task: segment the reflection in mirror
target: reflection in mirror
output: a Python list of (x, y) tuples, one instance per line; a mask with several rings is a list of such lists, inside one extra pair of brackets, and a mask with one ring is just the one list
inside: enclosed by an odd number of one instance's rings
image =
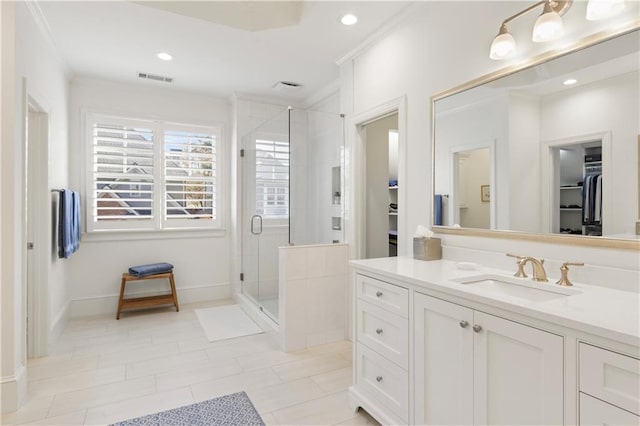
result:
[(640, 128), (639, 90), (640, 38), (637, 30), (468, 89), (434, 99), (434, 191), (436, 195), (434, 225), (515, 231), (542, 234), (561, 234), (603, 236), (614, 238), (636, 238), (635, 225), (638, 218), (638, 145), (636, 141)]

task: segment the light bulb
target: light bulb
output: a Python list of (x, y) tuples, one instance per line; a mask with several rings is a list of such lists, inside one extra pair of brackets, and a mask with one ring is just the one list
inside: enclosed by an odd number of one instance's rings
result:
[(341, 21), (342, 24), (348, 26), (356, 24), (358, 22), (358, 18), (355, 15), (351, 14), (344, 14), (346, 15), (342, 16)]
[(559, 14), (553, 10), (549, 3), (546, 3), (543, 12), (538, 19), (537, 19), (533, 29), (532, 42), (544, 42), (554, 40), (560, 38), (564, 33), (563, 23)]
[(512, 56), (515, 52), (516, 44), (514, 39), (512, 35), (508, 33), (506, 25), (502, 24), (501, 28), (498, 34), (494, 39), (491, 46), (490, 51), (490, 58), (494, 60), (500, 60), (505, 59)]
[(586, 19), (592, 21), (603, 19), (607, 18), (616, 14), (625, 8), (625, 4), (624, 0), (589, 0), (588, 5), (587, 3)]
[(173, 59), (173, 56), (170, 54), (166, 52), (160, 52), (155, 55), (160, 59), (165, 61), (169, 61)]

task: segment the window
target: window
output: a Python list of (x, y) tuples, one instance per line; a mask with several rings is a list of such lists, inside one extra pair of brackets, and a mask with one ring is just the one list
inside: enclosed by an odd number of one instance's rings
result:
[(218, 168), (217, 164), (219, 129), (94, 115), (90, 115), (89, 122), (91, 147), (90, 178), (88, 209), (88, 230), (153, 229), (214, 227), (218, 225), (217, 205), (218, 185)]
[(289, 141), (273, 140), (277, 138), (258, 138), (256, 142), (256, 213), (266, 218), (287, 218), (289, 207)]

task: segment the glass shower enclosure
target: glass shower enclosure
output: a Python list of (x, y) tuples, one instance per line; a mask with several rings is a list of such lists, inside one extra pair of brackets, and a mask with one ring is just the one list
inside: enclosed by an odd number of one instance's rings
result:
[(279, 322), (279, 247), (292, 245), (325, 244), (344, 241), (343, 221), (343, 200), (344, 128), (342, 115), (336, 113), (282, 108), (280, 112), (264, 120), (241, 138), (241, 230), (242, 240), (241, 267), (242, 293), (275, 323)]

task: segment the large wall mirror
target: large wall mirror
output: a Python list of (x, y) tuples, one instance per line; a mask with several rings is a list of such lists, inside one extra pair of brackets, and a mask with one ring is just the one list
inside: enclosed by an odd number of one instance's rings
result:
[(434, 199), (433, 225), (436, 232), (487, 235), (499, 231), (502, 236), (625, 248), (639, 248), (640, 236), (636, 235), (636, 225), (639, 220), (638, 138), (640, 134), (640, 32), (637, 28), (572, 50), (564, 54), (535, 60), (529, 66), (510, 72), (506, 71), (482, 78), (433, 97), (433, 165)]

